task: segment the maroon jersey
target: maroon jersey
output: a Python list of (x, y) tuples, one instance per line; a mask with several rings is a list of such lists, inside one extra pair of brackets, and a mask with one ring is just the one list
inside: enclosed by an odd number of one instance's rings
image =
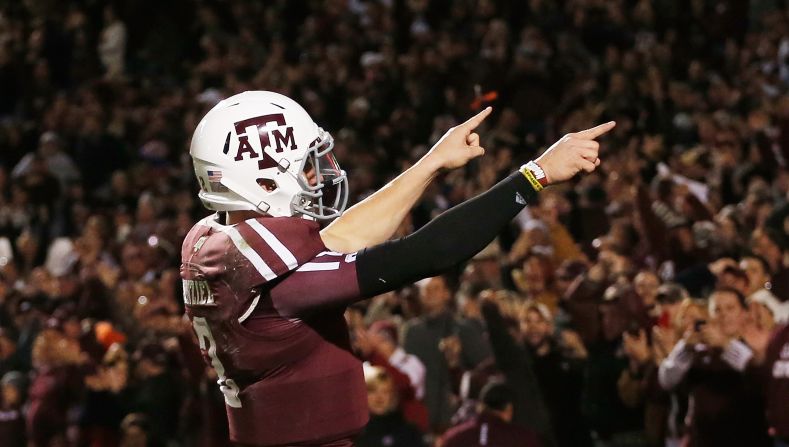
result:
[[(747, 367), (742, 371), (735, 369), (731, 363), (732, 355), (744, 355), (733, 353), (733, 348), (711, 348), (702, 345), (696, 347), (693, 353), (692, 365), (686, 376), (686, 380), (690, 393), (689, 409), (686, 419), (689, 424), (690, 445), (696, 447), (719, 446), (744, 446), (753, 447), (770, 445), (767, 433), (767, 423), (764, 413), (764, 400), (760, 389), (761, 383), (758, 369)], [(738, 341), (741, 347), (747, 346)]]
[(62, 367), (44, 367), (39, 369), (29, 388), (29, 399), (30, 405), (28, 409), (26, 425), (28, 436), (33, 445), (39, 446), (49, 445), (54, 439), (65, 436), (68, 423), (67, 416), (69, 408), (75, 403), (79, 395), (82, 376), (79, 371), (71, 367), (66, 366)]
[(766, 396), (767, 404), (767, 412), (769, 423), (775, 430), (778, 437), (782, 439), (789, 439), (789, 325), (785, 325), (775, 332), (768, 346), (765, 363), (768, 375)]
[(219, 225), (215, 215), (202, 220), (190, 232), (183, 243), (181, 273), (184, 289), (184, 302), (206, 360), (216, 371), (220, 389), (224, 395), (232, 441), (244, 444), (261, 446), (326, 444), (352, 436), (363, 428), (368, 418), (365, 387), (360, 363), (352, 353), (344, 312), (345, 304), (359, 298), (354, 255), (328, 252), (320, 238), (317, 223), (298, 218), (256, 218), (231, 226)]

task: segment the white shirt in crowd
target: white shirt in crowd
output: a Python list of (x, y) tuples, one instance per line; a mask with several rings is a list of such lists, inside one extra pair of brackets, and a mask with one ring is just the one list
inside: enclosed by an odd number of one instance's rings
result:
[(414, 355), (406, 353), (401, 347), (397, 347), (388, 360), (390, 364), (409, 377), (411, 384), (415, 390), (416, 398), (421, 400), (424, 396), (425, 390), (425, 381), (426, 369), (423, 363)]

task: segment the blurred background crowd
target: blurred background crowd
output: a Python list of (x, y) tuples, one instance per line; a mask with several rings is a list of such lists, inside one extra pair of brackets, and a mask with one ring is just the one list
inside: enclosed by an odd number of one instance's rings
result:
[(602, 165), (595, 173), (544, 191), (488, 248), (456, 271), (353, 306), (347, 313), (355, 349), (365, 361), (371, 419), (359, 446), (789, 446), (789, 294), (789, 5), (783, 0), (273, 0), (0, 1), (0, 445), (5, 446), (214, 446), (227, 444), (223, 402), (212, 371), (204, 365), (182, 306), (178, 268), (181, 239), (206, 211), (200, 206), (188, 151), (192, 131), (203, 114), (221, 98), (249, 89), (273, 90), (295, 98), (336, 138), (336, 154), (349, 175), (353, 202), (363, 198), (414, 162), (449, 128), (486, 104), (495, 107), (481, 132), (487, 156), (434, 182), (399, 232), (406, 235), (446, 209), (486, 189), (567, 132), (611, 119), (619, 124), (603, 142)]

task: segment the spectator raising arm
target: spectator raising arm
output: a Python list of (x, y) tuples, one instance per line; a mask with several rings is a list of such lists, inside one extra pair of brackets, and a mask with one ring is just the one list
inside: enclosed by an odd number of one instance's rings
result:
[(539, 385), (533, 369), (534, 362), (528, 351), (518, 344), (509, 332), (497, 304), (489, 299), (482, 303), (482, 313), (488, 328), (496, 364), (503, 373), (514, 392), (513, 400), (514, 408), (513, 422), (520, 425), (533, 428), (548, 445), (554, 445), (552, 427)]

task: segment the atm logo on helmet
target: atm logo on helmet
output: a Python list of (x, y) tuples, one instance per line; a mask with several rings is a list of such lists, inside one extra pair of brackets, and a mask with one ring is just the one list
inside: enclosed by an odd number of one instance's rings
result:
[[(278, 166), (271, 157), (267, 157), (263, 151), (266, 147), (271, 146), (271, 140), (273, 136), (276, 152), (281, 153), (286, 148), (290, 150), (297, 150), (293, 127), (287, 125), (283, 114), (270, 114), (247, 119), (234, 123), (235, 132), (238, 138), (238, 147), (234, 160), (239, 161), (243, 160), (247, 155), (249, 159), (260, 158), (257, 165), (261, 170)], [(251, 135), (247, 135), (248, 128), (254, 128), (258, 137), (260, 154), (250, 143), (249, 139)], [(230, 131), (226, 138), (223, 151), (226, 155), (229, 151)]]

